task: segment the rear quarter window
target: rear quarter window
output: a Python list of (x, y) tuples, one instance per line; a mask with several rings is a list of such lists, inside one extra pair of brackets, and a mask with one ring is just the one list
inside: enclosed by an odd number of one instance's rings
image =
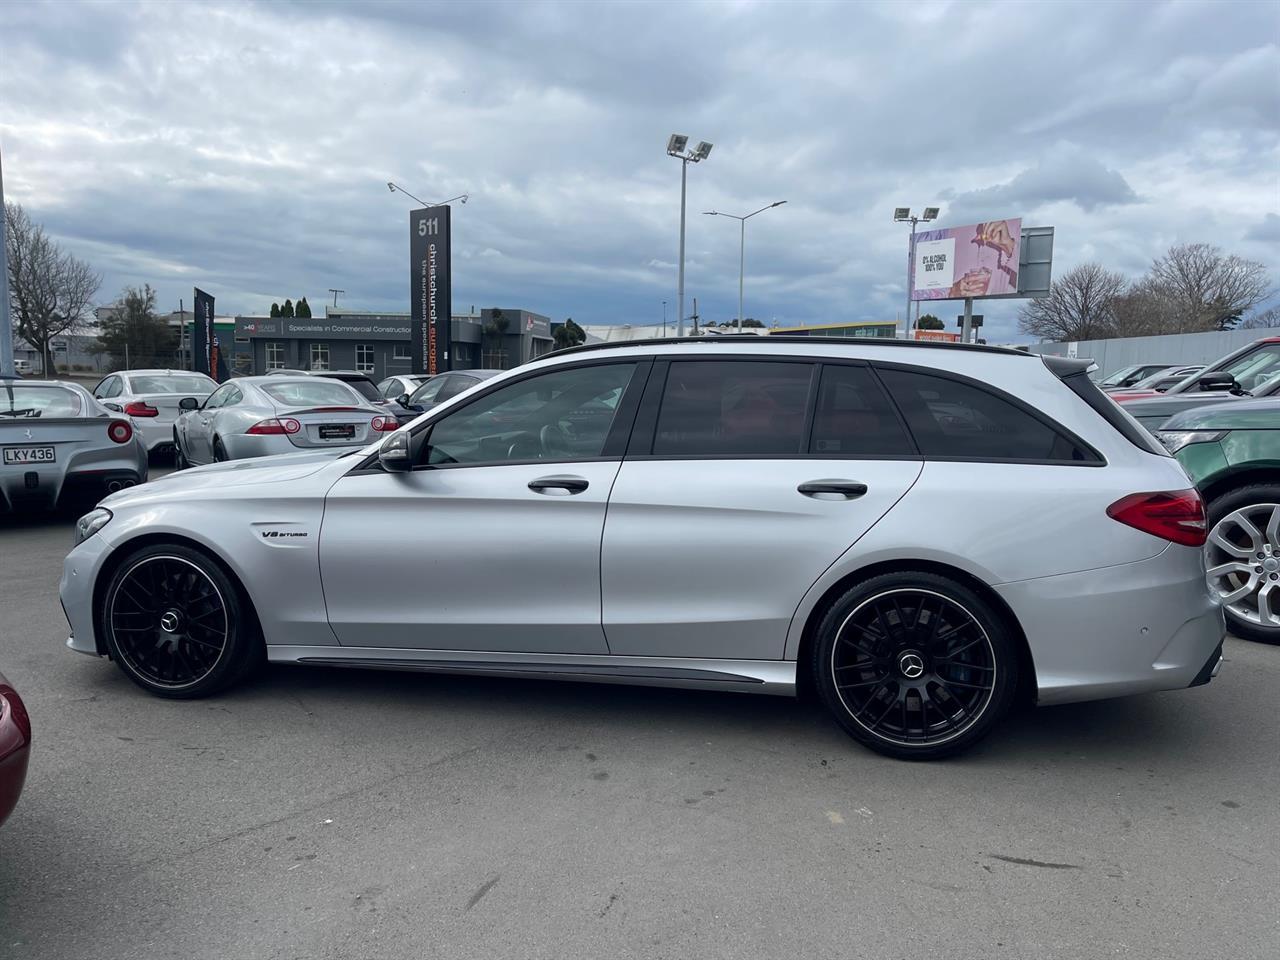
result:
[(880, 376), (903, 415), (921, 453), (925, 458), (1095, 464), (1101, 460), (1083, 444), (1035, 413), (978, 384), (932, 373), (880, 368)]

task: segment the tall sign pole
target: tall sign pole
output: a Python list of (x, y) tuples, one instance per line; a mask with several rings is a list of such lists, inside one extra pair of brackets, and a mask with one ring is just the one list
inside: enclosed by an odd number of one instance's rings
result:
[(446, 205), (420, 208), (410, 212), (411, 291), (411, 373), (441, 374), (451, 368), (451, 208)]
[(13, 349), (13, 332), (10, 305), (9, 277), (7, 259), (7, 239), (4, 206), (2, 163), (0, 163), (0, 375), (12, 376), (15, 372)]

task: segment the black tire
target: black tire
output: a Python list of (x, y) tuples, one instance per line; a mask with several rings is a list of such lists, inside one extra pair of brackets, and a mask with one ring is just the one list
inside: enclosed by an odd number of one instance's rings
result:
[(213, 443), (213, 456), (214, 462), (225, 462), (229, 459), (225, 449), (220, 438), (215, 437)]
[(1019, 662), (1015, 636), (1003, 617), (986, 600), (965, 585), (928, 571), (904, 571), (878, 575), (847, 591), (830, 606), (819, 624), (812, 650), (813, 681), (821, 699), (839, 725), (856, 740), (878, 752), (898, 759), (933, 760), (961, 753), (986, 736), (1011, 707), (1017, 689)]
[[(1259, 505), (1280, 505), (1280, 484), (1254, 484), (1234, 489), (1218, 496), (1207, 505), (1206, 516), (1208, 530), (1212, 532), (1225, 517), (1238, 510)], [(1249, 620), (1232, 610), (1230, 605), (1224, 604), (1223, 609), (1229, 631), (1236, 636), (1256, 642), (1280, 646), (1280, 627), (1267, 627)], [(1206, 547), (1206, 565), (1211, 566), (1218, 561), (1214, 559), (1215, 547), (1211, 541)], [(1280, 559), (1280, 545), (1270, 545), (1274, 554)]]
[(173, 444), (174, 450), (173, 456), (174, 460), (174, 467), (175, 471), (187, 469), (190, 465), (181, 446), (176, 432), (175, 431)]
[(173, 699), (193, 699), (217, 693), (244, 678), (265, 656), (256, 616), (240, 588), (219, 565), (199, 551), (176, 544), (153, 544), (130, 553), (118, 566), (104, 594), (98, 621), (111, 657), (129, 678), (152, 695)]

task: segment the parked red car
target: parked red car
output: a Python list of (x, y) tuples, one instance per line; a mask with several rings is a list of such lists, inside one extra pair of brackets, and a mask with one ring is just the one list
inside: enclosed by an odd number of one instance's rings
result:
[(0, 673), (0, 825), (4, 822), (15, 807), (25, 782), (31, 738), (30, 718), (20, 696)]

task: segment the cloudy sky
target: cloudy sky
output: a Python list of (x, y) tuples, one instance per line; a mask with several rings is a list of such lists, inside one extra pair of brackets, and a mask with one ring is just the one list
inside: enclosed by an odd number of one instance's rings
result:
[[(687, 293), (711, 321), (737, 314), (738, 224), (701, 211), (747, 212), (777, 199), (789, 202), (750, 221), (747, 233), (746, 315), (783, 324), (893, 318), (903, 310), (907, 229), (891, 220), (893, 206), (940, 204), (943, 226), (1009, 216), (1056, 227), (1055, 271), (1095, 258), (1135, 275), (1172, 242), (1204, 240), (1269, 264), (1280, 282), (1280, 19), (1275, 2), (889, 3), (472, 3), (7, 3), (0, 6), (0, 134), (6, 194), (102, 272), (104, 302), (127, 284), (152, 283), (167, 310), (198, 285), (216, 294), (219, 314), (265, 312), (271, 301), (305, 294), (318, 311), (329, 287), (344, 288), (347, 309), (408, 310), (408, 200), (386, 189), (388, 179), (433, 202), (468, 191), (472, 202), (454, 208), (454, 310), (503, 304), (585, 322), (659, 323), (665, 298), (675, 319), (680, 164), (663, 153), (673, 131), (715, 143), (711, 158), (690, 170)], [(988, 337), (1014, 338), (1016, 303), (987, 303)]]

